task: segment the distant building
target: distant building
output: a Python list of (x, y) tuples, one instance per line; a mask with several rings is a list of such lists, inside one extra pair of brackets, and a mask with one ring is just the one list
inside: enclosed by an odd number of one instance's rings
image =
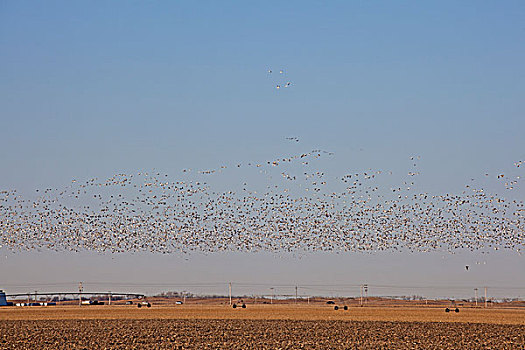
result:
[(2, 290), (0, 290), (0, 306), (5, 306), (9, 305), (7, 304), (6, 295), (4, 291)]

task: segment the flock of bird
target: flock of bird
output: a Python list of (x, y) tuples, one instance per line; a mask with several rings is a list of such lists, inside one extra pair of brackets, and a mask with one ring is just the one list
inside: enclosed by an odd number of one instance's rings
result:
[[(284, 82), (284, 81), (282, 82), (278, 82), (275, 86), (276, 89), (287, 88), (291, 87), (292, 85), (293, 84), (289, 81)], [(281, 78), (285, 73), (283, 69), (280, 69), (279, 72), (280, 79), (283, 79)], [(270, 75), (274, 74), (273, 73), (272, 69), (268, 69), (268, 74)]]
[[(158, 253), (239, 251), (300, 252), (326, 251), (343, 252), (410, 251), (455, 251), (461, 249), (483, 251), (510, 249), (521, 253), (525, 244), (525, 209), (523, 201), (508, 199), (475, 186), (472, 180), (461, 193), (434, 194), (417, 190), (416, 180), (420, 173), (417, 156), (411, 157), (410, 168), (395, 186), (388, 182), (394, 178), (391, 171), (371, 170), (347, 173), (335, 176), (329, 175), (327, 170), (313, 168), (323, 158), (333, 162), (334, 153), (318, 149), (312, 151), (259, 162), (237, 163), (199, 171), (184, 168), (176, 181), (166, 174), (155, 171), (116, 175), (104, 180), (94, 178), (86, 181), (74, 180), (63, 188), (49, 188), (36, 191), (34, 195), (24, 196), (16, 190), (0, 191), (0, 246), (13, 251), (43, 249), (61, 251), (134, 252), (145, 251)], [(224, 181), (213, 187), (214, 179), (224, 172), (239, 184), (223, 189)], [(521, 183), (519, 178), (495, 176), (494, 181), (512, 183), (513, 190)], [(252, 177), (238, 178), (235, 173), (247, 174), (240, 167), (253, 171)], [(290, 137), (287, 141), (298, 142), (298, 138)]]

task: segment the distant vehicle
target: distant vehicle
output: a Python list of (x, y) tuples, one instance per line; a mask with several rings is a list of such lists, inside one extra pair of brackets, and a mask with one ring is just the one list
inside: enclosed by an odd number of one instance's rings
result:
[(334, 305), (336, 303), (332, 300), (328, 300), (327, 302), (326, 300), (326, 304), (330, 305)]
[(445, 312), (448, 313), (451, 311), (453, 311), (457, 313), (459, 313), (460, 310), (459, 309), (457, 306), (456, 302), (453, 300), (451, 300), (451, 302), (450, 306), (445, 309)]
[(175, 305), (176, 304), (177, 305), (181, 305), (184, 303), (181, 301), (176, 301)]
[(143, 306), (145, 306), (149, 308), (151, 307), (151, 304), (149, 302), (143, 301), (139, 303), (138, 302), (137, 307), (140, 308)]
[(239, 306), (242, 308), (246, 308), (246, 305), (242, 299), (239, 299), (237, 302), (232, 305), (233, 308), (237, 308)]
[[(341, 307), (336, 305), (335, 307), (334, 305), (334, 310), (336, 310), (336, 311), (340, 309)], [(345, 305), (341, 308), (346, 311), (347, 309), (348, 311), (348, 306)]]
[(129, 300), (127, 302), (126, 300), (126, 305), (132, 305), (133, 303), (133, 301)]

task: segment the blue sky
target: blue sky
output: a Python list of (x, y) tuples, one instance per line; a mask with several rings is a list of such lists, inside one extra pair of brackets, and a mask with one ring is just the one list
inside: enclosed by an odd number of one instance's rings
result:
[[(446, 191), (461, 188), (467, 179), (488, 172), (508, 171), (514, 162), (525, 158), (525, 97), (525, 56), (524, 33), (525, 4), (521, 1), (445, 1), (433, 2), (329, 1), (252, 2), (230, 1), (131, 2), (5, 1), (0, 3), (0, 188), (29, 192), (49, 186), (66, 186), (72, 179), (98, 177), (155, 168), (176, 176), (182, 168), (211, 168), (226, 163), (271, 158), (286, 153), (308, 151), (318, 147), (336, 152), (336, 162), (326, 166), (335, 172), (372, 167), (404, 171), (408, 156), (420, 154), (425, 187), (431, 191)], [(290, 89), (275, 90), (276, 79), (266, 71), (285, 69), (285, 80), (294, 83)], [(511, 277), (525, 268), (522, 257), (509, 267), (508, 282), (525, 286), (525, 281)], [(19, 277), (29, 272), (39, 254), (25, 255)], [(283, 138), (290, 136), (301, 137), (299, 145), (288, 145)], [(148, 259), (152, 269), (163, 265), (160, 257)], [(16, 278), (0, 266), (1, 275), (9, 282)], [(425, 277), (424, 271), (414, 270), (414, 284)], [(411, 262), (422, 262), (426, 257), (406, 255)], [(72, 261), (71, 270), (80, 269), (82, 259)], [(446, 281), (449, 270), (438, 277)], [(306, 268), (298, 273), (307, 279)], [(219, 259), (226, 268), (229, 261)], [(523, 198), (523, 190), (514, 195)], [(194, 257), (203, 261), (214, 258)], [(381, 279), (380, 273), (370, 278)]]

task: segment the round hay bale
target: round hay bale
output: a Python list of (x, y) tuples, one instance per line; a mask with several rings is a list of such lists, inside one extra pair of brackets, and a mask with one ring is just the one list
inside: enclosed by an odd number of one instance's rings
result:
[(339, 306), (336, 306), (335, 305), (334, 310), (338, 310), (339, 308)]
[(445, 310), (446, 313), (450, 312), (450, 310), (451, 309), (447, 308)]
[(348, 310), (348, 306), (345, 305), (343, 308), (344, 310)]

